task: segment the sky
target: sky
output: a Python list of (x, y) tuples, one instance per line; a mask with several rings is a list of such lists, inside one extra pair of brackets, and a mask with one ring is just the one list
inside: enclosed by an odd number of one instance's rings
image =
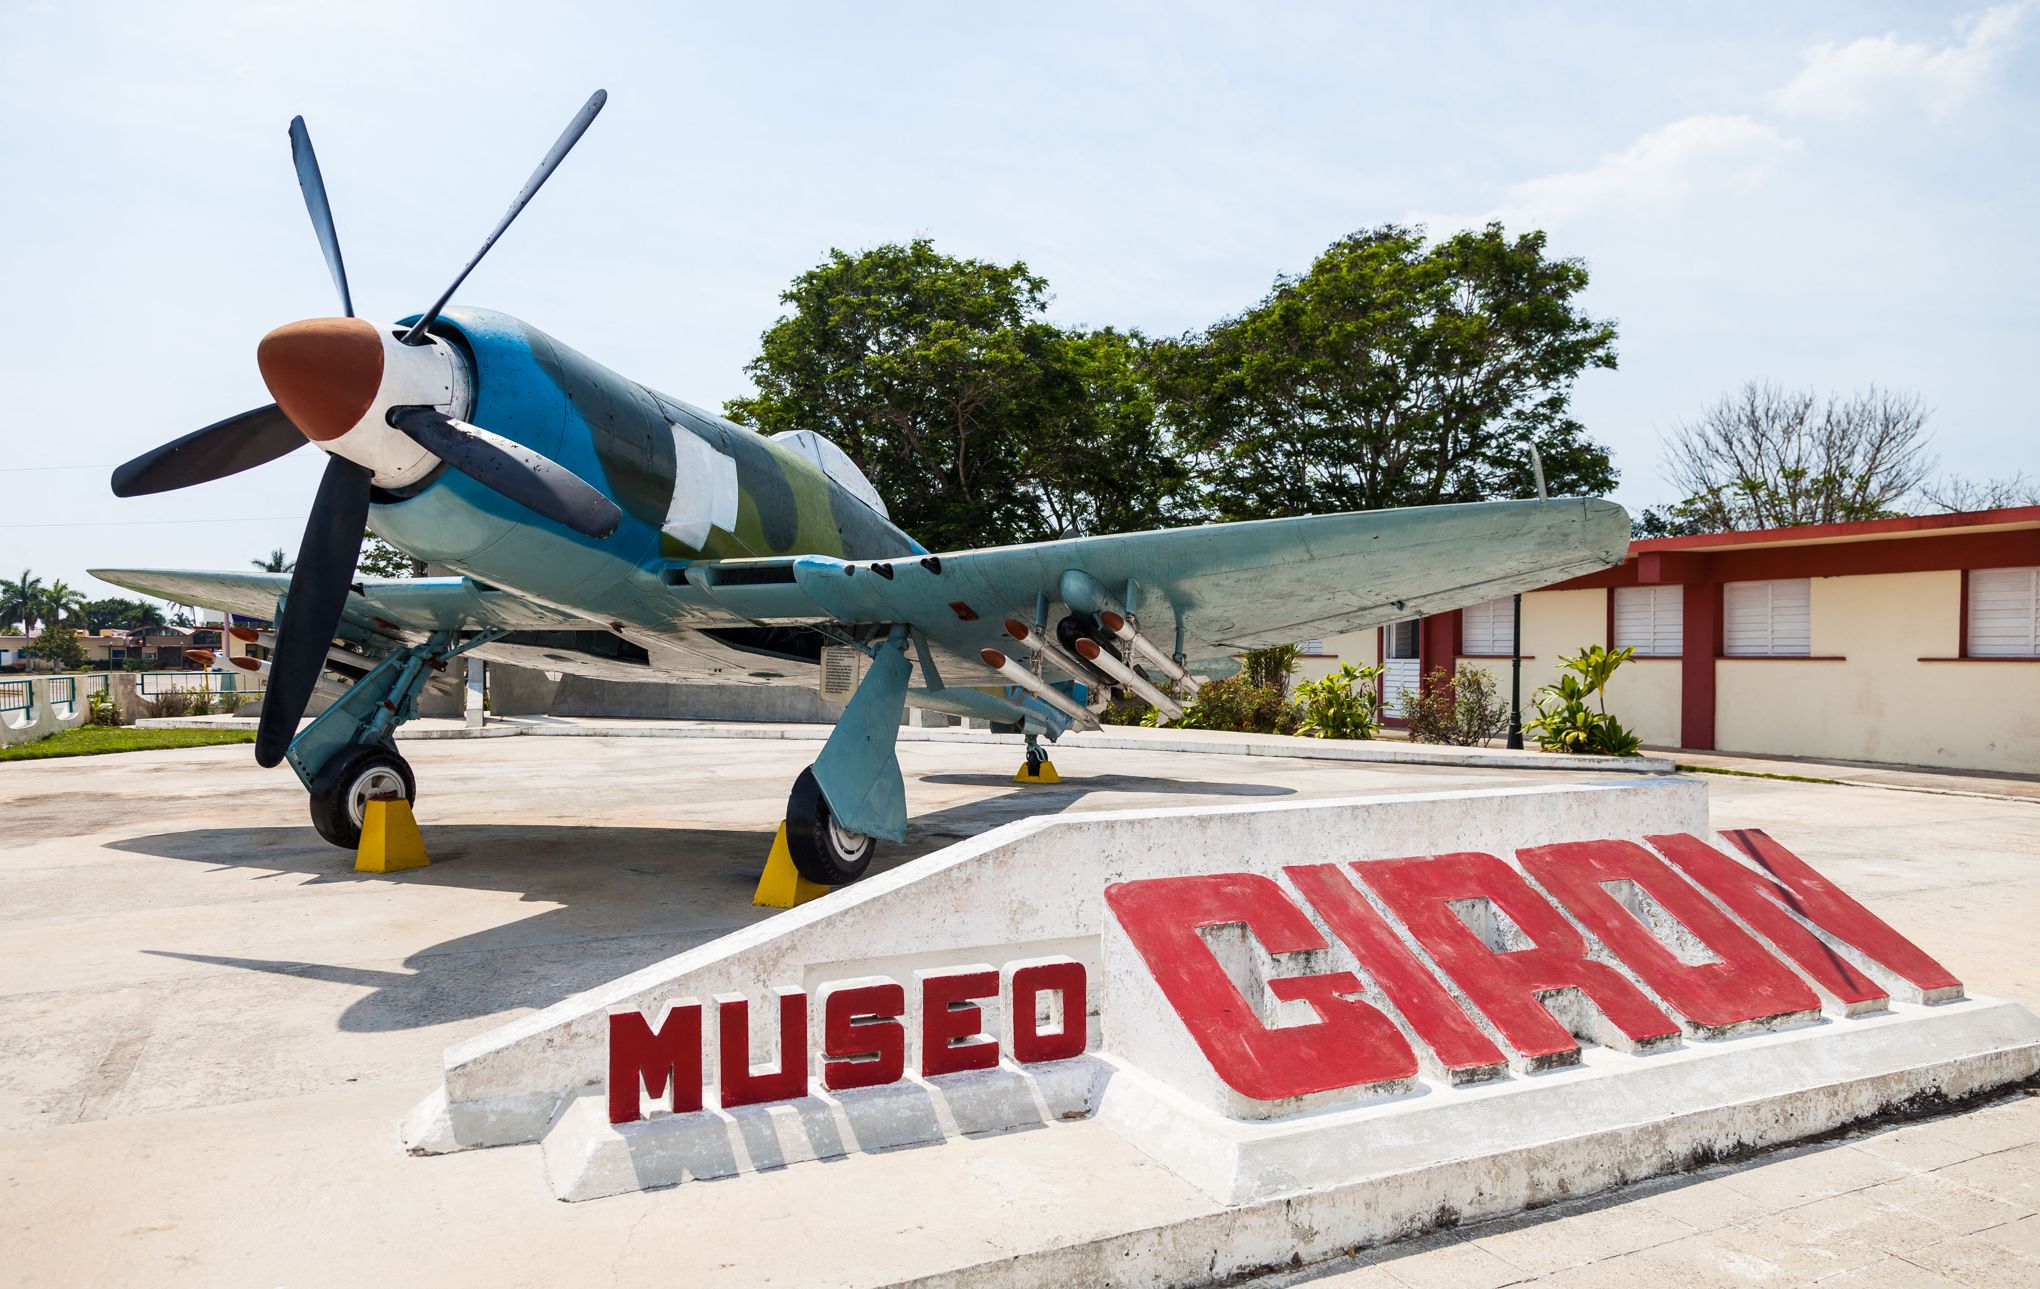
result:
[(707, 407), (751, 389), (744, 372), (789, 280), (827, 254), (925, 235), (951, 254), (1024, 262), (1050, 280), (1055, 321), (1178, 335), (1248, 307), (1340, 235), (1389, 221), (1420, 221), (1438, 234), (1496, 219), (1590, 265), (1586, 309), (1618, 323), (1619, 370), (1582, 377), (1574, 410), (1622, 471), (1615, 498), (1634, 509), (1675, 499), (1659, 472), (1663, 434), (1745, 379), (1847, 391), (1875, 382), (1923, 397), (1944, 469), (1978, 478), (2040, 472), (2040, 429), (2029, 390), (2040, 347), (2040, 0), (1991, 8), (1863, 3), (1602, 5), (875, 4), (51, 3), (0, 3), (0, 566), (114, 595), (87, 567), (234, 568), (296, 542), (324, 459), (310, 450), (203, 488), (120, 502), (106, 488), (111, 466), (160, 442), (269, 400), (253, 363), (256, 340), (282, 322), (338, 311), (289, 163), (287, 122), (305, 115), (324, 169), (359, 311), (385, 320), (420, 310), (453, 278), (576, 108), (598, 86), (611, 98), (591, 131), (456, 299), (513, 313), (631, 378)]

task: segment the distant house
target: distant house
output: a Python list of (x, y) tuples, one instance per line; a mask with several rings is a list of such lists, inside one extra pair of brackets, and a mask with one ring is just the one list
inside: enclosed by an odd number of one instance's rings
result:
[[(1559, 656), (1589, 644), (1634, 647), (1637, 656), (1609, 684), (1608, 707), (1649, 746), (2040, 773), (2040, 506), (1987, 511), (1638, 541), (1618, 566), (1522, 596), (1523, 691), (1526, 716), (1534, 688), (1554, 681)], [(1338, 659), (1384, 665), (1384, 697), (1420, 687), (1420, 677), (1464, 662), (1494, 670), (1506, 697), (1515, 641), (1513, 603), (1504, 599), (1328, 640), (1323, 661), (1304, 659), (1306, 677), (1332, 668)]]

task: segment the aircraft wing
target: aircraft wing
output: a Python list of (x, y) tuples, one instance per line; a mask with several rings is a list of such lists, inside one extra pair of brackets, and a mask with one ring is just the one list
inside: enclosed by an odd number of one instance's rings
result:
[[(588, 625), (584, 619), (501, 590), (484, 588), (461, 576), (411, 579), (360, 579), (351, 585), (342, 620), (364, 634), (388, 630), (424, 634), (439, 630), (475, 630), (495, 627), (513, 630), (559, 630)], [(290, 575), (281, 573), (160, 570), (90, 570), (94, 578), (176, 603), (213, 608), (257, 619), (273, 618), (278, 598), (289, 589)]]
[[(1227, 675), (1236, 652), (1345, 632), (1525, 591), (1619, 563), (1626, 555), (1631, 525), (1622, 507), (1596, 498), (1468, 504), (1265, 520), (855, 562), (812, 556), (690, 565), (688, 580), (743, 616), (771, 623), (909, 624), (950, 657), (973, 661), (986, 646), (1012, 652), (1003, 619), (1035, 620), (1038, 609), (1058, 602), (1066, 570), (1084, 571), (1135, 612), (1142, 632), (1168, 652), (1180, 648), (1192, 669)], [(953, 675), (948, 684), (974, 684), (968, 675)]]

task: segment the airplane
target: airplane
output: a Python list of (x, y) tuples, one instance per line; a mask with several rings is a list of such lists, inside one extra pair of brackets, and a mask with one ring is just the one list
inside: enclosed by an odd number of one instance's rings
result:
[[(323, 177), (302, 116), (289, 125), (293, 164), (342, 312), (288, 323), (261, 338), (255, 360), (274, 402), (201, 428), (117, 467), (111, 487), (122, 498), (191, 486), (254, 468), (308, 444), (328, 456), (292, 573), (96, 569), (93, 576), (137, 591), (275, 622), (254, 758), (265, 768), (287, 761), (308, 790), (313, 824), (329, 843), (356, 846), (367, 799), (392, 792), (416, 800), (416, 778), (393, 741), (429, 676), (460, 656), (612, 679), (838, 686), (850, 697), (818, 757), (792, 784), (784, 820), (794, 866), (811, 882), (839, 886), (867, 872), (878, 841), (904, 842), (908, 819), (895, 742), (907, 706), (981, 719), (1023, 736), (1029, 768), (1067, 731), (1091, 729), (1114, 696), (1139, 697), (1174, 718), (1180, 693), (1237, 670), (1239, 652), (1457, 608), (1618, 564), (1628, 550), (1629, 518), (1619, 505), (1597, 498), (1543, 498), (1261, 520), (934, 552), (892, 523), (883, 500), (845, 451), (809, 430), (765, 435), (617, 374), (513, 316), (451, 304), (455, 293), (579, 140), (607, 101), (598, 90), (577, 113), (468, 264), (423, 312), (383, 323), (356, 315)], [(364, 529), (447, 573), (414, 579), (355, 578)], [(309, 725), (300, 722), (326, 671), (353, 682)]]

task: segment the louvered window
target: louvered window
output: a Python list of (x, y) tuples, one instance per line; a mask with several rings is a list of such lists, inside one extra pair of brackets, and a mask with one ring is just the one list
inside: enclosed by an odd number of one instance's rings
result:
[(1727, 583), (1724, 588), (1724, 631), (1725, 653), (1732, 657), (1758, 657), (1765, 656), (1804, 657), (1810, 655), (1810, 583), (1808, 579), (1786, 579), (1782, 580)]
[(1684, 587), (1676, 585), (1616, 588), (1613, 592), (1614, 648), (1633, 647), (1638, 657), (1676, 657), (1682, 655)]
[(1975, 657), (2040, 657), (2040, 568), (2007, 568), (1969, 571), (1969, 616), (1967, 626), (1968, 655)]
[(1462, 611), (1461, 649), (1464, 654), (1475, 656), (1511, 656), (1514, 652), (1514, 603), (1512, 597), (1492, 600), (1471, 606)]

